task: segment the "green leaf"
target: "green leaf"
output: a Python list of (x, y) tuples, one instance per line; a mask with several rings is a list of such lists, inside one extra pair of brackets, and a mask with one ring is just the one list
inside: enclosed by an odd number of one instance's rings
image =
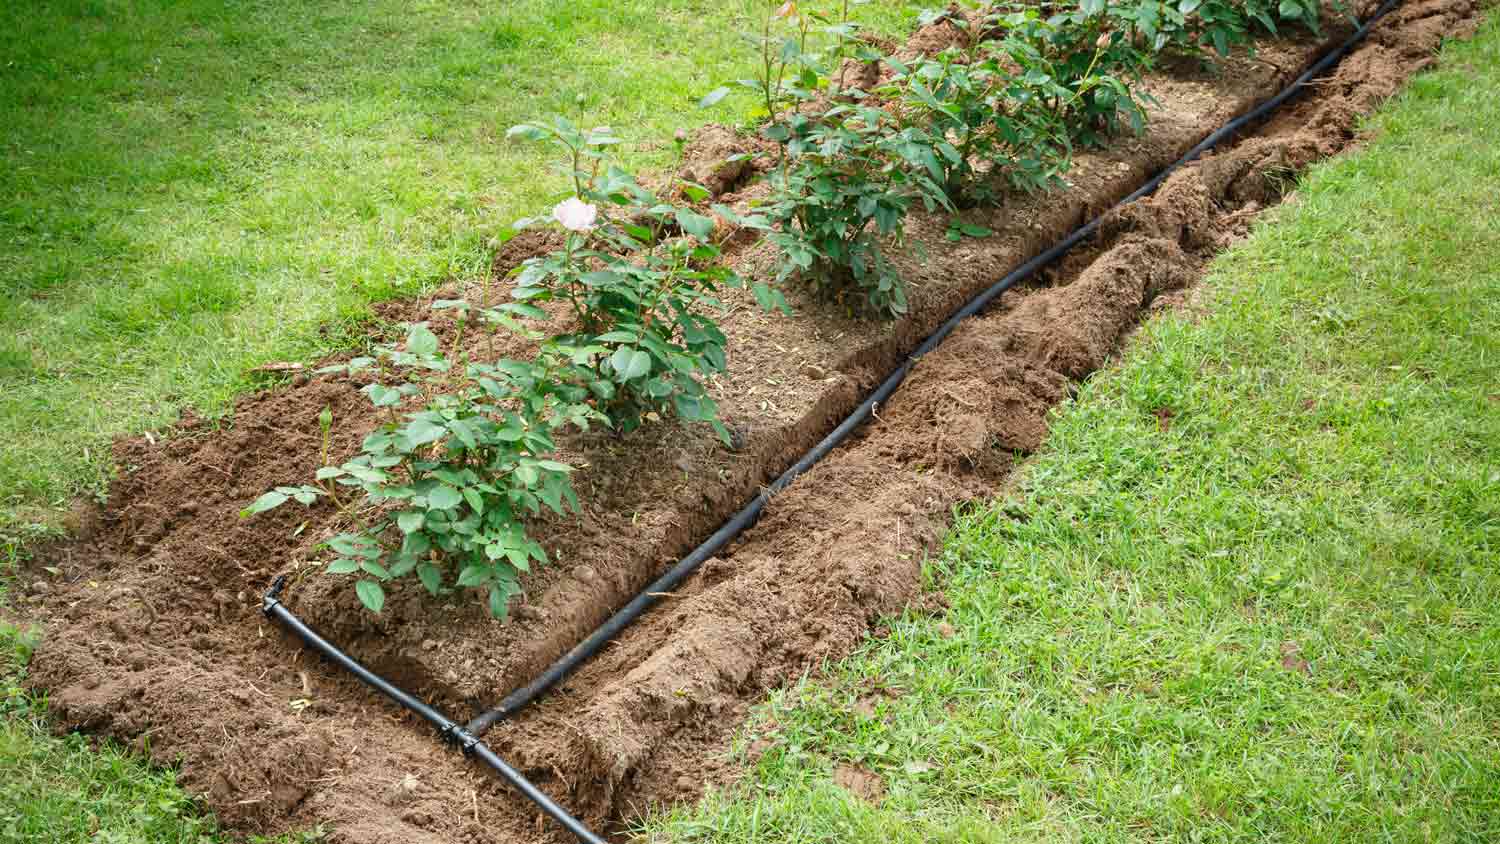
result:
[(427, 494), (429, 507), (433, 509), (444, 510), (452, 509), (462, 502), (461, 493), (453, 487), (445, 484), (439, 484)]
[(465, 500), (476, 515), (483, 515), (485, 508), (485, 503), (483, 497), (478, 490), (467, 486), (460, 489)]
[(372, 612), (378, 613), (382, 610), (385, 600), (385, 594), (383, 588), (375, 581), (362, 579), (356, 582), (355, 589), (361, 603)]
[(697, 105), (701, 108), (707, 108), (713, 106), (725, 98), (730, 92), (730, 88), (722, 86), (710, 92), (701, 99)]
[(429, 593), (435, 596), (439, 593), (442, 583), (441, 571), (434, 565), (425, 562), (418, 565), (417, 573), (420, 580)]
[(360, 563), (360, 568), (366, 572), (383, 580), (388, 580), (391, 576), (390, 572), (381, 564), (372, 560), (367, 560)]
[(610, 361), (615, 372), (617, 381), (624, 382), (643, 376), (649, 372), (651, 367), (650, 355), (643, 351), (626, 347), (621, 347), (611, 356)]
[(447, 428), (427, 418), (418, 416), (412, 419), (402, 430), (402, 435), (413, 448), (434, 442), (442, 438), (447, 432)]
[(506, 138), (518, 138), (535, 141), (545, 140), (549, 135), (546, 131), (538, 127), (528, 124), (521, 124), (509, 128), (506, 133)]
[(418, 323), (411, 325), (408, 329), (406, 352), (423, 357), (431, 357), (437, 354), (439, 346), (438, 339), (424, 324)]
[(400, 390), (375, 383), (362, 387), (361, 392), (365, 393), (375, 407), (391, 407), (399, 404), (402, 397)]
[(1303, 14), (1303, 8), (1294, 0), (1282, 0), (1278, 10), (1281, 17), (1287, 19), (1299, 19)]
[(467, 448), (472, 449), (477, 447), (478, 443), (476, 434), (469, 421), (461, 418), (456, 418), (448, 421), (447, 427), (463, 444)]
[(391, 577), (398, 578), (406, 575), (412, 572), (419, 561), (415, 556), (407, 553), (400, 553), (392, 557), (392, 562), (389, 573)]
[(638, 339), (637, 333), (626, 331), (616, 330), (605, 333), (593, 338), (594, 342), (599, 343), (635, 343)]
[(287, 501), (290, 496), (273, 490), (265, 493), (260, 496), (239, 514), (243, 517), (248, 517), (278, 507)]
[(611, 285), (620, 283), (624, 278), (618, 273), (610, 270), (597, 270), (582, 274), (578, 279), (585, 284), (591, 286)]
[(461, 587), (472, 587), (483, 583), (489, 579), (489, 567), (481, 565), (471, 565), (464, 568), (460, 574), (457, 581), (457, 585)]
[(687, 209), (677, 209), (675, 216), (678, 225), (687, 233), (701, 241), (708, 242), (714, 229), (714, 219), (699, 214)]
[(358, 570), (359, 566), (357, 562), (351, 559), (345, 558), (340, 558), (335, 560), (324, 570), (329, 574), (347, 574)]
[(410, 534), (420, 530), (425, 524), (426, 519), (424, 513), (416, 511), (404, 511), (396, 515), (397, 526), (403, 534)]
[(492, 616), (497, 619), (506, 619), (508, 609), (509, 589), (504, 589), (501, 585), (497, 584), (491, 586), (489, 593), (489, 610)]

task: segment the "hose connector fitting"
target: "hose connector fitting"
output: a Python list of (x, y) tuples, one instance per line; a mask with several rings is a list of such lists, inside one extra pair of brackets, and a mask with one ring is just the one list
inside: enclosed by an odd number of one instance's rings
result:
[(268, 617), (272, 615), (274, 609), (281, 604), (279, 597), (287, 582), (287, 575), (280, 575), (273, 582), (263, 597), (262, 612)]
[(440, 731), (441, 738), (457, 746), (465, 756), (472, 756), (476, 745), (480, 743), (481, 739), (466, 729), (464, 725), (456, 723), (451, 723)]

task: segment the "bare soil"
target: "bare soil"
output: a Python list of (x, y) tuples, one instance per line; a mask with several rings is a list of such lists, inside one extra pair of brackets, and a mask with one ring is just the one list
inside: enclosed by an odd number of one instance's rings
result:
[[(106, 505), (83, 513), (80, 537), (51, 549), (23, 579), (22, 617), (46, 626), (29, 682), (49, 691), (61, 726), (136, 743), (163, 764), (181, 763), (181, 778), (233, 830), (259, 834), (328, 823), (337, 842), (563, 841), (532, 806), (440, 745), (424, 727), (304, 651), (259, 616), (259, 596), (275, 574), (292, 572), (291, 609), (376, 669), (462, 720), (537, 673), (713, 528), (827, 431), (890, 367), (966, 299), (1129, 191), (1218, 125), (1283, 86), (1325, 46), (1310, 39), (1274, 43), (1211, 74), (1193, 66), (1150, 80), (1159, 106), (1147, 138), (1128, 138), (1079, 162), (1069, 191), (965, 215), (998, 234), (949, 244), (941, 218), (917, 218), (901, 269), (913, 286), (911, 314), (893, 325), (874, 325), (793, 293), (796, 319), (765, 316), (745, 299), (729, 297), (730, 372), (711, 386), (740, 442), (728, 450), (708, 430), (662, 422), (619, 440), (608, 434), (577, 436), (562, 444), (568, 460), (588, 465), (576, 479), (585, 512), (535, 526), (554, 561), (532, 577), (510, 623), (493, 623), (472, 594), (437, 600), (399, 586), (378, 618), (360, 609), (346, 580), (319, 576), (315, 543), (340, 527), (332, 508), (289, 509), (242, 521), (236, 511), (269, 486), (308, 478), (322, 462), (314, 416), (327, 405), (337, 419), (332, 458), (348, 456), (373, 423), (357, 382), (318, 376), (243, 399), (226, 427), (187, 419), (165, 435), (119, 441), (119, 474)], [(919, 365), (875, 421), (772, 502), (761, 523), (542, 702), (486, 737), (497, 752), (590, 823), (607, 828), (648, 806), (693, 798), (741, 770), (724, 755), (731, 733), (765, 692), (851, 651), (883, 615), (942, 600), (919, 592), (919, 559), (940, 537), (953, 504), (991, 494), (1005, 482), (1017, 454), (1035, 449), (1046, 435), (1048, 412), (1078, 380), (1107, 362), (1145, 312), (1181, 298), (1213, 254), (1242, 233), (1256, 212), (1278, 201), (1289, 174), (1354, 142), (1357, 119), (1431, 61), (1440, 38), (1471, 32), (1479, 15), (1475, 0), (1431, 0), (1396, 11), (1335, 73), (1246, 139), (1175, 174), (1154, 197), (1112, 214), (1096, 240), (965, 326)], [(758, 195), (750, 173), (719, 165), (749, 143), (718, 127), (690, 141), (688, 169), (734, 204)], [(552, 244), (541, 234), (511, 240), (497, 255), (493, 295), (505, 295), (504, 272)], [(766, 244), (745, 241), (733, 253), (742, 273), (766, 273), (772, 259)], [(850, 770), (850, 788), (877, 801), (881, 786)], [(389, 307), (387, 318), (428, 318), (422, 302)], [(524, 341), (500, 337), (495, 354), (524, 354)]]

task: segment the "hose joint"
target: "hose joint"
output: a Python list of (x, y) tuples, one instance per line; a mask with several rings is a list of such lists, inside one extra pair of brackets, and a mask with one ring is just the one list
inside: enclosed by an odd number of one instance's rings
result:
[(481, 742), (480, 738), (472, 733), (463, 725), (456, 723), (451, 723), (439, 732), (444, 740), (457, 746), (465, 756), (473, 756), (475, 747)]
[(279, 597), (287, 582), (287, 575), (280, 575), (273, 582), (263, 597), (262, 612), (268, 617), (272, 616), (274, 609), (281, 604)]

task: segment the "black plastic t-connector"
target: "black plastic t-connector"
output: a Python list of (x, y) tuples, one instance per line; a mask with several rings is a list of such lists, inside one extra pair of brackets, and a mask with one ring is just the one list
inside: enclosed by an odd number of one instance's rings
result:
[(287, 575), (280, 575), (273, 582), (263, 597), (262, 613), (268, 616), (271, 616), (275, 607), (280, 606), (279, 596), (285, 587), (287, 580)]
[(443, 728), (440, 733), (443, 739), (457, 746), (465, 756), (472, 756), (476, 745), (482, 740), (466, 729), (464, 725), (454, 722)]

